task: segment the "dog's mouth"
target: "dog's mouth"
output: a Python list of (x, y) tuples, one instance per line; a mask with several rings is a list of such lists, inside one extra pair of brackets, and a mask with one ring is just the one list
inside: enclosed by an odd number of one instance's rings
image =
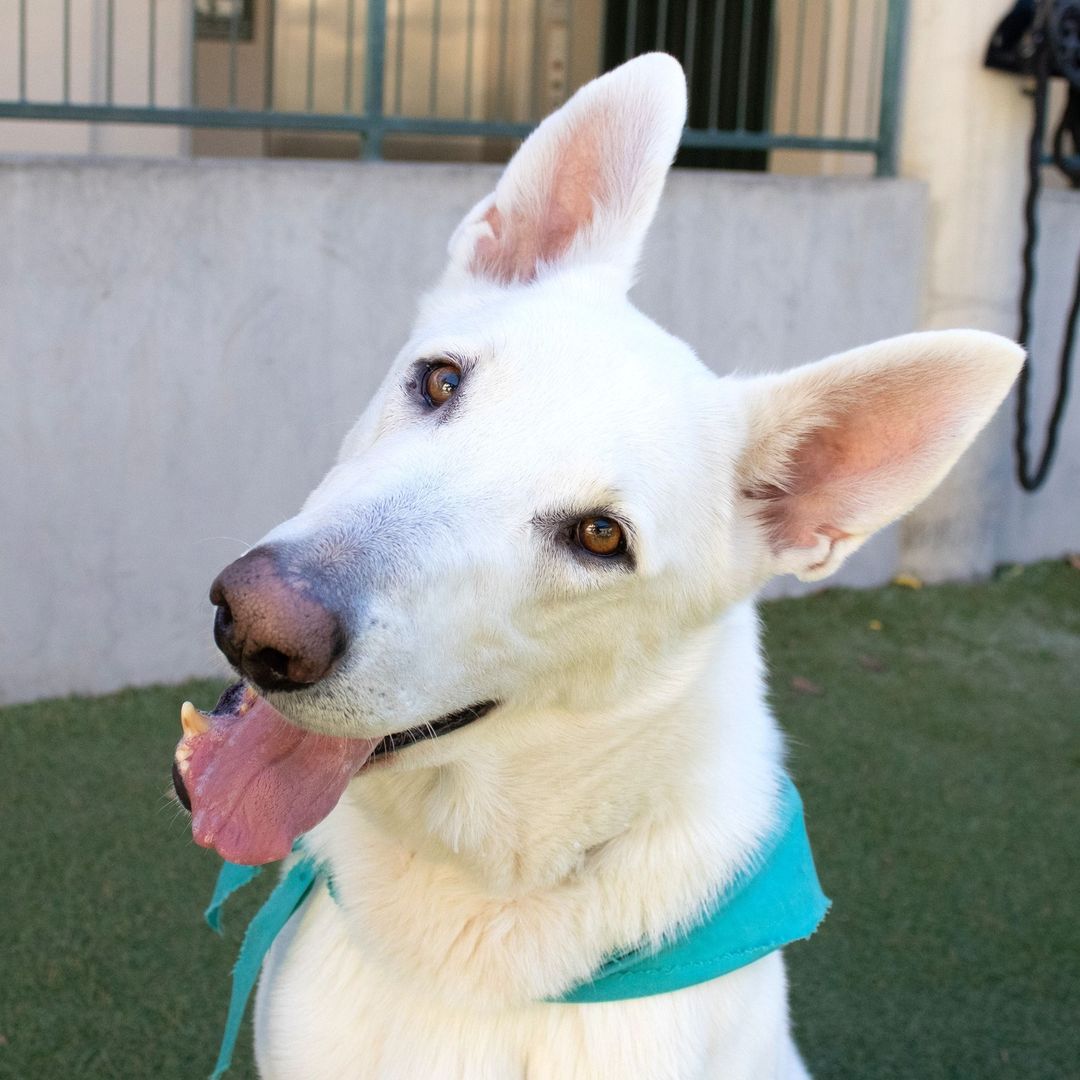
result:
[(249, 685), (239, 682), (226, 689), (211, 714), (202, 713), (187, 701), (181, 711), (182, 737), (173, 759), (172, 776), (177, 797), (192, 816), (192, 834), (198, 844), (211, 848), (230, 861), (253, 865), (284, 859), (298, 837), (325, 818), (335, 806), (352, 778), (371, 763), (422, 741), (446, 735), (478, 720), (496, 708), (495, 701), (484, 701), (422, 725), (378, 739), (353, 739), (321, 735), (295, 727)]
[(371, 756), (372, 761), (422, 741), (442, 736), (466, 726), (482, 718), (496, 707), (497, 702), (488, 700), (446, 715), (435, 721), (414, 727), (402, 732), (386, 735), (376, 746)]

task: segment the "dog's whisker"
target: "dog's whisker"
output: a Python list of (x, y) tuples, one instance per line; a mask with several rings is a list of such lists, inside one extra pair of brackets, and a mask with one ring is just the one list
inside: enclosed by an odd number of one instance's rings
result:
[(192, 542), (196, 544), (225, 541), (237, 544), (245, 550), (250, 550), (255, 544), (243, 539), (226, 535), (219, 535), (217, 536), (209, 536), (194, 539)]

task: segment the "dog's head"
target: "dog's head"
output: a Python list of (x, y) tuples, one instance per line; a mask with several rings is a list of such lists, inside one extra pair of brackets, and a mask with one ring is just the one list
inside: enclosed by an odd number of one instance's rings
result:
[[(902, 337), (776, 376), (720, 379), (628, 302), (626, 293), (685, 120), (684, 75), (670, 56), (639, 57), (584, 88), (525, 142), (492, 193), (468, 214), (451, 239), (449, 266), (377, 394), (345, 440), (337, 462), (300, 511), (220, 574), (212, 589), (217, 644), (246, 681), (208, 722), (189, 708), (176, 773), (194, 804), (196, 838), (243, 862), (281, 857), (297, 834), (329, 811), (352, 775), (374, 755), (431, 764), (481, 738), (488, 712), (569, 712), (585, 718), (658, 684), (726, 608), (778, 573), (825, 577), (869, 536), (924, 498), (1004, 398), (1022, 360), (1018, 347), (986, 333), (950, 332)], [(247, 784), (259, 795), (247, 811), (235, 791)]]

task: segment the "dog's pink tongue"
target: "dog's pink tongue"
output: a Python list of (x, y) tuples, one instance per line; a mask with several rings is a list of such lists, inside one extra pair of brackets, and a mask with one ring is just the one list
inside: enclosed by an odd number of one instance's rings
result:
[(193, 837), (200, 845), (215, 849), (224, 859), (252, 866), (285, 858), (297, 838), (327, 816), (339, 800), (347, 784), (371, 755), (378, 741), (335, 738), (307, 732), (290, 725), (270, 704), (249, 691), (245, 705), (235, 714), (205, 716), (210, 728), (198, 734), (187, 734), (180, 744), (177, 760), (184, 759), (183, 776), (191, 804)]

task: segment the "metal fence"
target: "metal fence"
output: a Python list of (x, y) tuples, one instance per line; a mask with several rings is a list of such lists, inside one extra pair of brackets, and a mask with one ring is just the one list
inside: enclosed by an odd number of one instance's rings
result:
[(687, 71), (691, 112), (681, 151), (688, 164), (764, 168), (773, 150), (828, 151), (873, 155), (879, 176), (895, 173), (898, 103), (908, 0), (427, 0), (74, 0), (9, 0), (0, 10), (0, 118), (170, 125), (205, 128), (346, 133), (356, 138), (365, 158), (384, 157), (388, 137), (423, 136), (435, 144), (449, 136), (516, 141), (587, 79), (637, 53), (659, 48), (680, 57)]

